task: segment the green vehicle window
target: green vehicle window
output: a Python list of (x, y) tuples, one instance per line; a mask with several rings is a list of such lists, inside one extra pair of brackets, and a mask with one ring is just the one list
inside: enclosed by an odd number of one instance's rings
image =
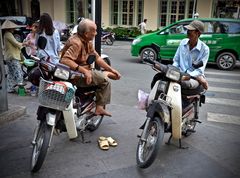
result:
[(240, 23), (228, 22), (224, 22), (222, 23), (226, 33), (235, 34), (240, 34)]

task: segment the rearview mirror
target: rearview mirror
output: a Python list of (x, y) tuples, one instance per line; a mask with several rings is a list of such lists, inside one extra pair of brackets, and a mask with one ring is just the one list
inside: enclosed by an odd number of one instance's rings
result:
[(199, 68), (203, 66), (203, 61), (194, 61), (192, 64), (193, 68), (196, 68), (194, 69)]
[(47, 39), (43, 36), (41, 36), (38, 38), (37, 45), (38, 47), (43, 50), (45, 49), (47, 43)]
[(96, 57), (95, 55), (94, 55), (89, 55), (87, 60), (87, 64), (91, 65), (94, 61), (95, 63)]
[(26, 51), (26, 47), (22, 47), (24, 48), (21, 48), (21, 52), (23, 56), (27, 59), (30, 59), (30, 57), (27, 53)]

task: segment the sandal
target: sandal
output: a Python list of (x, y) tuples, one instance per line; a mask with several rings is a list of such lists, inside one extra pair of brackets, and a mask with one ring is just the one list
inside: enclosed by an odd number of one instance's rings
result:
[(111, 137), (108, 137), (106, 138), (110, 146), (115, 147), (119, 144)]
[(99, 136), (98, 142), (100, 149), (104, 150), (108, 150), (109, 148), (109, 143), (106, 137), (101, 136), (100, 138)]

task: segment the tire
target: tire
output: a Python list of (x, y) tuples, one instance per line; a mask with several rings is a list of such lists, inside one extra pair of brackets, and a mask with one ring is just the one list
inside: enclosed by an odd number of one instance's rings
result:
[[(90, 119), (91, 121), (87, 127), (88, 130), (92, 132), (98, 129), (99, 127), (102, 122), (104, 116), (99, 115), (95, 115), (93, 114)], [(105, 110), (105, 105), (104, 108)]]
[[(136, 157), (136, 159), (138, 167), (143, 168), (148, 168), (154, 161), (157, 155), (161, 144), (162, 144), (164, 135), (164, 127), (162, 122), (161, 122), (159, 117), (154, 117), (150, 122), (148, 126), (147, 133), (147, 141), (139, 140), (137, 148)], [(154, 131), (154, 133), (151, 133), (151, 131)]]
[(106, 40), (106, 44), (109, 45), (113, 45), (113, 38), (111, 37), (107, 37)]
[(48, 124), (44, 121), (43, 120), (40, 124), (39, 129), (37, 135), (36, 142), (33, 146), (33, 148), (31, 158), (31, 172), (37, 172), (41, 167), (43, 163), (46, 156), (49, 145), (51, 134), (52, 127), (47, 125)]
[(150, 47), (146, 47), (148, 48), (144, 48), (141, 52), (140, 54), (141, 60), (141, 62), (144, 62), (144, 59), (148, 59), (152, 61), (158, 60), (157, 59), (157, 55), (156, 51), (152, 48)]
[(218, 68), (222, 70), (233, 70), (234, 66), (235, 68), (236, 61), (236, 57), (233, 53), (229, 52), (224, 52), (220, 54), (219, 54), (216, 61)]
[(198, 110), (199, 112), (199, 99), (197, 102), (196, 100), (193, 104), (193, 108), (194, 118), (183, 124), (182, 125), (182, 135), (186, 137), (190, 136), (191, 134), (195, 132), (195, 129), (197, 122), (193, 120), (198, 120), (199, 115)]

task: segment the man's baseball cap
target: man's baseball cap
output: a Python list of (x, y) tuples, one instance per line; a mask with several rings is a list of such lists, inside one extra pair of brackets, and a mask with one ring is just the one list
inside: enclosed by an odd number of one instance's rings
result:
[(203, 22), (202, 22), (198, 20), (196, 20), (192, 21), (189, 25), (183, 26), (188, 30), (199, 30), (202, 34), (204, 31), (204, 26)]

